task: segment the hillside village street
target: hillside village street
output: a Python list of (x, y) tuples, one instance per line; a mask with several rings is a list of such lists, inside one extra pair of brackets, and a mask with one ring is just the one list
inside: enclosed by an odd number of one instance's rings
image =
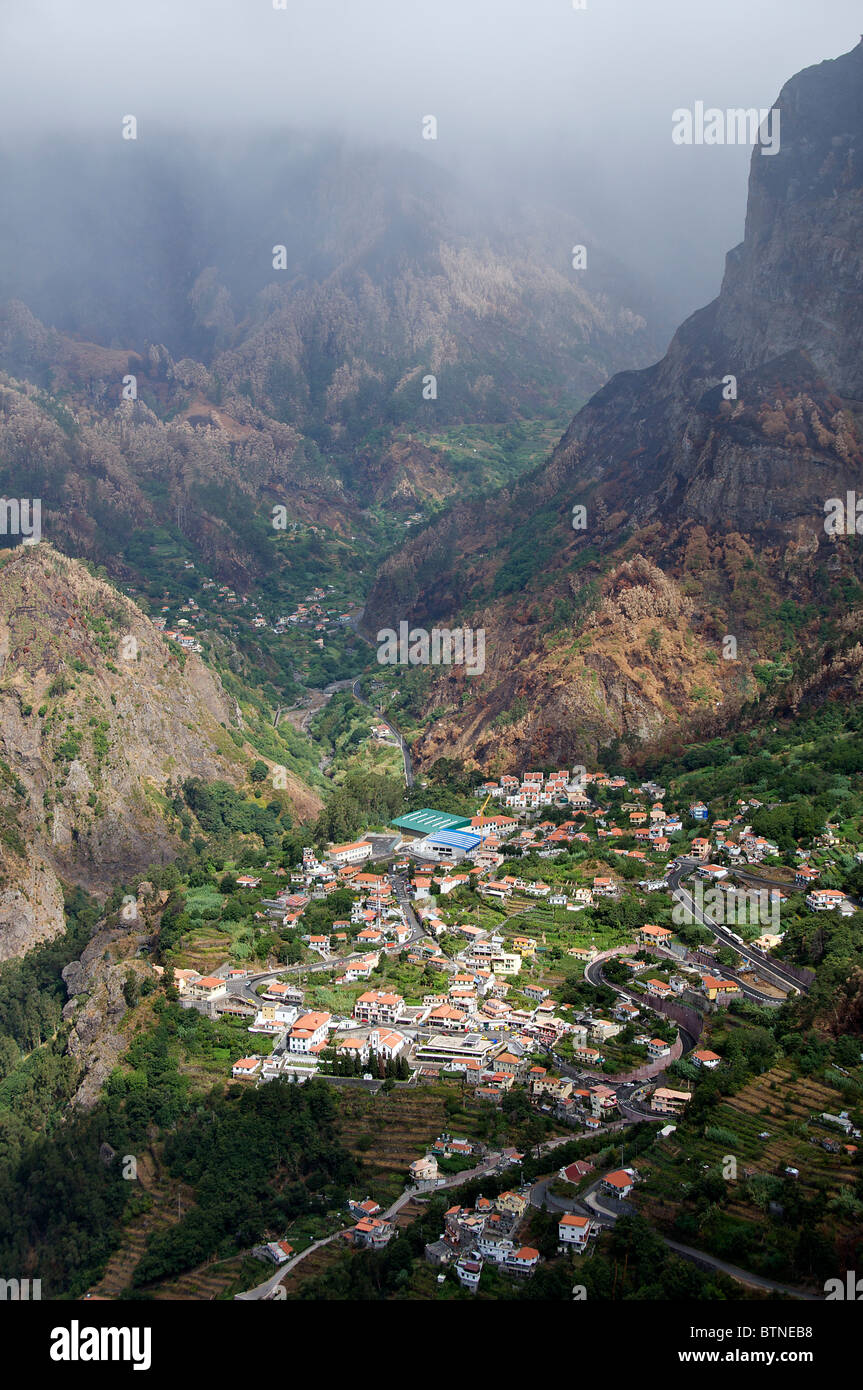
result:
[[(453, 1114), (462, 1106), (466, 1137), (419, 1138), (407, 1146), (405, 1186), (383, 1211), (373, 1196), (348, 1198), (353, 1227), (338, 1210), (328, 1215), (338, 1230), (314, 1229), (299, 1252), (284, 1238), (265, 1247), (278, 1267), (266, 1279), (235, 1297), (251, 1300), (282, 1298), (281, 1281), (313, 1252), (342, 1239), (346, 1248), (380, 1251), (400, 1232), (395, 1219), (406, 1206), (512, 1167), (512, 1139), (530, 1149), (533, 1177), (538, 1157), (568, 1143), (576, 1159), (558, 1173), (448, 1210), (440, 1236), (426, 1239), (424, 1260), (475, 1293), (485, 1264), (511, 1277), (530, 1277), (551, 1254), (537, 1251), (538, 1229), (523, 1229), (525, 1206), (560, 1215), (559, 1253), (593, 1254), (592, 1240), (624, 1215), (649, 1210), (656, 1168), (624, 1168), (625, 1150), (675, 1155), (699, 1078), (731, 1064), (722, 1020), (730, 1004), (774, 1012), (785, 999), (808, 992), (813, 975), (776, 955), (783, 934), (764, 930), (765, 918), (739, 916), (740, 899), (776, 905), (799, 889), (796, 911), (857, 910), (850, 897), (813, 888), (835, 838), (831, 824), (776, 877), (776, 845), (753, 831), (749, 818), (762, 804), (739, 801), (726, 818), (700, 801), (670, 807), (656, 783), (630, 787), (624, 777), (533, 771), (473, 788), (479, 811), (462, 815), (425, 805), (338, 843), (303, 847), (301, 863), (263, 863), (234, 877), (241, 904), (270, 944), (266, 971), (227, 962), (205, 977), (187, 968), (177, 973), (180, 1002), (268, 1040), (232, 1064), (232, 1078), (255, 1089), (278, 1079), (301, 1085), (315, 1077), (339, 1091), (350, 1114), (378, 1101), (425, 1107), (424, 1087)], [(820, 1113), (812, 1141), (840, 1167), (855, 1158), (859, 1129), (837, 1099)], [(704, 1270), (792, 1297), (789, 1285), (743, 1269), (660, 1232), (665, 1245)], [(744, 1178), (776, 1183), (796, 1178), (799, 1169), (779, 1152), (763, 1166), (747, 1164)], [(581, 1155), (601, 1154), (602, 1171), (587, 1182)], [(630, 1200), (630, 1191), (645, 1180), (645, 1203)]]
[[(235, 1296), (239, 1300), (270, 1299), (286, 1275), (309, 1254), (339, 1238), (342, 1234), (342, 1230), (314, 1243), (279, 1268), (270, 1278), (259, 1285)], [(460, 1172), (439, 1180), (434, 1191), (461, 1186), (471, 1179), (492, 1173), (506, 1165), (506, 1156), (499, 1151), (490, 1154), (484, 1162), (469, 1170)], [(383, 1214), (383, 1220), (395, 1217), (404, 1205), (417, 1196), (419, 1189), (410, 1184)], [(540, 1145), (540, 1154), (550, 1153), (560, 1145), (571, 1142), (571, 1135), (557, 1137)], [(424, 1192), (422, 1196), (433, 1195)]]

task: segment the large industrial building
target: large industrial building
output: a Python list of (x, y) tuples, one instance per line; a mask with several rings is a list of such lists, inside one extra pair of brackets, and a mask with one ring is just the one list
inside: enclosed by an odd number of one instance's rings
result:
[(482, 835), (472, 828), (468, 817), (459, 816), (427, 808), (398, 817), (393, 823), (402, 833), (403, 842), (409, 843), (411, 853), (419, 857), (446, 863), (455, 863), (469, 855), (482, 844)]
[(462, 829), (470, 827), (470, 818), (451, 814), (426, 808), (403, 815), (391, 823), (400, 830), (405, 841), (419, 840), (437, 832)]
[(428, 835), (425, 839), (412, 843), (410, 852), (419, 856), (431, 858), (443, 862), (455, 863), (472, 854), (481, 843), (481, 836), (472, 830), (444, 830)]

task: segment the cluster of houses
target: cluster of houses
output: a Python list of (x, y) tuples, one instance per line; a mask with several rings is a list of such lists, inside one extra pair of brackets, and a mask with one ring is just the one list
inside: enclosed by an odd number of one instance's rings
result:
[[(612, 1088), (602, 1083), (579, 1087), (535, 1065), (537, 1054), (552, 1055), (561, 1040), (570, 1039), (572, 1057), (588, 1073), (605, 1063), (604, 1045), (641, 1016), (637, 1004), (620, 999), (611, 1018), (597, 1018), (556, 1004), (542, 982), (521, 983), (516, 999), (509, 981), (537, 956), (537, 939), (523, 933), (510, 936), (469, 925), (446, 929), (435, 908), (424, 906), (425, 876), (418, 872), (414, 878), (415, 908), (428, 934), (413, 941), (387, 874), (371, 874), (362, 867), (372, 846), (362, 841), (334, 847), (325, 863), (309, 849), (283, 891), (261, 903), (264, 912), (287, 924), (300, 925), (305, 907), (333, 881), (356, 894), (350, 918), (333, 924), (331, 932), (302, 936), (309, 950), (334, 963), (336, 986), (369, 983), (354, 999), (350, 1016), (335, 1016), (324, 1010), (308, 1010), (301, 988), (276, 978), (258, 992), (257, 1005), (233, 997), (231, 985), (246, 972), (226, 967), (206, 978), (190, 971), (174, 972), (185, 1003), (214, 1012), (251, 1013), (249, 1031), (274, 1038), (270, 1055), (241, 1057), (231, 1068), (234, 1078), (266, 1082), (280, 1075), (302, 1080), (318, 1071), (325, 1050), (365, 1065), (404, 1057), (413, 1073), (458, 1075), (482, 1099), (498, 1104), (513, 1086), (525, 1086), (534, 1103), (590, 1130), (605, 1124), (616, 1114), (617, 1098)], [(398, 989), (374, 985), (370, 979), (385, 950), (406, 947), (401, 956), (410, 963), (432, 966), (445, 976), (445, 984), (408, 1003)], [(458, 930), (467, 941), (455, 958), (442, 955), (434, 937), (444, 930)], [(648, 1032), (637, 1036), (651, 1061), (670, 1057), (672, 1045)], [(643, 982), (648, 1004), (674, 993), (677, 980), (672, 985), (651, 977)], [(667, 928), (647, 926), (639, 932), (639, 944), (662, 947), (670, 932)], [(446, 890), (450, 880), (464, 881), (465, 875), (449, 869), (438, 873), (436, 887)], [(734, 983), (705, 976), (714, 996)], [(260, 883), (254, 875), (239, 875), (238, 885), (251, 889)], [(589, 962), (592, 950), (571, 947), (571, 954)]]
[[(277, 636), (295, 627), (308, 628), (321, 635), (351, 623), (351, 615), (337, 607), (323, 607), (322, 603), (335, 592), (334, 586), (316, 587), (298, 604), (293, 612), (279, 617), (271, 624), (258, 607), (254, 597), (239, 594), (229, 585), (208, 578), (201, 580), (201, 592), (207, 594), (207, 605), (225, 606), (230, 609), (251, 609), (251, 616), (242, 618), (255, 630), (269, 629)], [(181, 604), (166, 602), (160, 605), (153, 624), (162, 631), (165, 638), (176, 643), (185, 650), (203, 651), (201, 646), (187, 631), (207, 616), (207, 609), (198, 604), (194, 598), (186, 597)], [(168, 627), (168, 616), (174, 607), (180, 616), (172, 627)], [(195, 569), (193, 562), (185, 561), (184, 568), (191, 571)], [(323, 636), (316, 638), (317, 645), (323, 646)]]
[[(613, 874), (596, 874), (589, 884), (560, 888), (510, 875), (491, 877), (517, 842), (554, 848), (578, 839), (577, 818), (559, 825), (547, 820), (519, 832), (519, 815), (486, 814), (455, 818), (428, 808), (397, 819), (404, 857), (395, 866), (412, 874), (410, 888), (423, 936), (414, 936), (388, 874), (367, 870), (376, 850), (366, 838), (333, 845), (323, 858), (308, 848), (286, 882), (273, 898), (262, 900), (258, 916), (296, 927), (307, 949), (335, 967), (335, 986), (367, 983), (347, 1018), (304, 1007), (302, 990), (276, 980), (260, 996), (249, 1028), (276, 1040), (271, 1056), (242, 1058), (232, 1068), (234, 1076), (266, 1081), (277, 1075), (309, 1076), (327, 1048), (365, 1064), (404, 1056), (413, 1072), (460, 1075), (482, 1098), (498, 1103), (515, 1084), (525, 1086), (535, 1103), (594, 1129), (616, 1113), (616, 1093), (597, 1076), (597, 1084), (578, 1086), (535, 1065), (538, 1053), (552, 1057), (562, 1039), (569, 1039), (571, 1056), (588, 1076), (605, 1065), (604, 1045), (641, 1016), (637, 1000), (620, 999), (608, 1019), (574, 1014), (568, 1005), (557, 1005), (541, 982), (520, 983), (516, 1000), (510, 981), (536, 958), (537, 942), (533, 937), (444, 922), (437, 903), (460, 886), (472, 883), (490, 899), (521, 895), (577, 911), (621, 891)], [(615, 802), (614, 818), (626, 823), (609, 827), (610, 812), (598, 815), (595, 835), (644, 837), (646, 845), (666, 850), (663, 841), (681, 827), (681, 819), (663, 809), (664, 789), (650, 782), (631, 792), (624, 779), (564, 768), (555, 773), (526, 772), (521, 779), (503, 778), (478, 789), (486, 798), (524, 795), (572, 804), (576, 792), (580, 814), (595, 814), (590, 798), (608, 789), (640, 800)], [(624, 958), (649, 1009), (676, 996), (707, 1008), (740, 993), (738, 981), (716, 971), (676, 959), (671, 973), (643, 960)], [(724, 878), (728, 871), (709, 857), (727, 854), (730, 845), (753, 859), (776, 848), (752, 833), (744, 817), (758, 803), (740, 802), (733, 820), (714, 822), (709, 834), (694, 838), (702, 877)], [(371, 978), (385, 952), (399, 952), (407, 962), (434, 968), (446, 976), (445, 983), (409, 1003), (393, 988), (374, 988)], [(184, 1002), (216, 1012), (232, 1011), (231, 976), (244, 973), (225, 969), (209, 976), (177, 971)], [(302, 933), (302, 919), (309, 904), (347, 887), (353, 899), (349, 914), (325, 931)], [(436, 843), (441, 852), (458, 833), (469, 839), (472, 865), (411, 863), (418, 845)], [(651, 1062), (671, 1057), (672, 1046), (647, 1028), (634, 1038)], [(690, 1094), (659, 1087), (650, 1102), (659, 1113), (680, 1113)], [(672, 931), (650, 923), (639, 930), (636, 944), (667, 953)], [(808, 886), (810, 906), (819, 901), (818, 870), (804, 863), (796, 871), (797, 886)], [(457, 931), (467, 940), (455, 958), (443, 954), (435, 939)], [(697, 800), (687, 808), (690, 821), (707, 823), (710, 809)], [(719, 1058), (695, 1055), (695, 1065), (718, 1066)], [(237, 878), (241, 887), (255, 887), (260, 881), (252, 874)], [(594, 952), (574, 947), (570, 953), (588, 963)]]
[(482, 783), (476, 790), (477, 797), (491, 797), (514, 809), (527, 810), (545, 806), (571, 804), (571, 797), (581, 795), (584, 775), (583, 769), (562, 768), (548, 774), (538, 771), (526, 771), (519, 777), (511, 775), (500, 776), (499, 781)]
[[(309, 628), (318, 633), (336, 630), (350, 622), (350, 614), (331, 607), (323, 608), (323, 602), (327, 596), (335, 592), (334, 586), (330, 585), (326, 589), (316, 586), (293, 611), (276, 619), (273, 630), (276, 634), (280, 634), (292, 628), (299, 627)], [(322, 639), (318, 639), (318, 644), (322, 646)], [(262, 618), (261, 625), (265, 625)]]
[[(153, 621), (154, 625), (162, 634), (165, 639), (174, 643), (187, 651), (203, 652), (203, 646), (188, 630), (192, 624), (192, 618), (184, 616), (179, 619), (175, 627), (168, 627), (166, 617), (158, 616)], [(198, 607), (191, 599), (188, 604), (184, 604), (179, 611), (185, 614), (191, 614)]]
[[(647, 781), (634, 789), (622, 778), (584, 770), (564, 768), (547, 774), (534, 770), (481, 783), (475, 795), (498, 800), (515, 814), (474, 817), (469, 828), (483, 836), (482, 847), (486, 853), (504, 848), (507, 855), (534, 853), (550, 857), (577, 843), (601, 842), (618, 856), (643, 861), (647, 870), (673, 850), (672, 838), (692, 825), (705, 825), (705, 832), (694, 835), (686, 852), (703, 861), (700, 877), (719, 883), (736, 865), (757, 866), (780, 852), (775, 842), (754, 832), (746, 817), (764, 805), (755, 798), (738, 800), (730, 817), (715, 819), (707, 833), (710, 812), (707, 803), (696, 800), (679, 813), (664, 808), (665, 789)], [(818, 887), (819, 869), (805, 863), (811, 852), (798, 850), (801, 863), (795, 875), (795, 888), (809, 888), (805, 901), (812, 911), (836, 911), (849, 916), (856, 908), (839, 889)], [(514, 891), (524, 891), (573, 910), (590, 904), (590, 897), (566, 895), (546, 884), (527, 885), (503, 876), (477, 885), (479, 891), (490, 898), (505, 899)], [(578, 815), (560, 824), (549, 821), (523, 827), (516, 818), (545, 806), (568, 806)], [(611, 896), (620, 889), (611, 876), (594, 882), (592, 897)], [(622, 800), (611, 809), (600, 804), (603, 793), (610, 791), (633, 796), (633, 801)], [(822, 848), (838, 843), (836, 826), (827, 825), (817, 843)], [(648, 889), (666, 887), (663, 877), (641, 884)], [(592, 821), (594, 836), (587, 834), (586, 825)]]
[[(764, 804), (754, 798), (748, 801), (737, 800), (735, 813), (729, 818), (719, 818), (713, 821), (710, 835), (698, 835), (693, 838), (689, 853), (703, 861), (696, 873), (699, 877), (725, 887), (721, 882), (737, 865), (758, 866), (767, 858), (778, 856), (779, 848), (776, 843), (755, 833), (746, 819), (748, 813)], [(837, 889), (817, 887), (820, 869), (806, 862), (813, 855), (810, 850), (798, 849), (795, 854), (799, 862), (794, 872), (794, 888), (805, 893), (805, 904), (813, 911), (838, 911), (843, 915), (851, 916), (856, 909), (845, 893)], [(838, 843), (835, 833), (836, 827), (827, 825), (817, 840), (818, 847), (825, 848)], [(705, 820), (708, 808), (700, 802), (689, 810), (695, 819)], [(789, 891), (777, 888), (772, 892), (780, 902), (787, 898)], [(729, 887), (725, 890), (732, 896), (742, 891)], [(855, 854), (859, 862), (863, 861), (863, 852)]]
[(445, 1214), (443, 1231), (438, 1240), (428, 1243), (425, 1248), (425, 1258), (433, 1265), (439, 1267), (452, 1266), (461, 1286), (473, 1292), (478, 1288), (483, 1268), (487, 1263), (514, 1277), (530, 1277), (540, 1265), (540, 1254), (535, 1248), (522, 1243), (517, 1236), (529, 1205), (529, 1189), (505, 1191), (493, 1199), (478, 1196), (472, 1208), (454, 1205)]

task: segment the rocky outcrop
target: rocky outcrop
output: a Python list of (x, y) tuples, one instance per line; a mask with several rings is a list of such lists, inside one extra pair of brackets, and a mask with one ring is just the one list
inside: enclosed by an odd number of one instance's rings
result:
[[(523, 734), (511, 756), (539, 755), (549, 746), (564, 760), (621, 737), (634, 747), (674, 729), (690, 733), (737, 710), (757, 693), (753, 673), (765, 657), (812, 662), (818, 627), (804, 616), (818, 609), (844, 623), (860, 566), (855, 552), (825, 531), (825, 501), (863, 488), (863, 42), (848, 55), (800, 73), (780, 93), (781, 148), (775, 156), (753, 151), (745, 239), (729, 256), (720, 297), (681, 326), (661, 363), (615, 377), (579, 412), (546, 465), (486, 502), (454, 509), (385, 563), (364, 611), (367, 634), (407, 619), (420, 623), (482, 613), (491, 678), (475, 683), (469, 699), (422, 736), (418, 756), (468, 750), (485, 765), (484, 715), (504, 709), (518, 691), (528, 708), (513, 725)], [(616, 599), (614, 589), (635, 551), (660, 570), (678, 592), (667, 613), (662, 610), (662, 585)], [(586, 668), (594, 699), (589, 729), (571, 717), (572, 703), (584, 704)], [(800, 630), (780, 632), (776, 619), (784, 601), (792, 605)], [(433, 683), (427, 709), (443, 706), (450, 672)], [(637, 629), (641, 605), (655, 632), (643, 664), (638, 657), (648, 633)], [(600, 610), (591, 616), (577, 600), (593, 584)], [(548, 655), (555, 628), (567, 655), (558, 663)], [(734, 664), (722, 664), (724, 635), (735, 638)], [(572, 533), (573, 506), (585, 507), (583, 530)], [(507, 632), (523, 620), (527, 627), (515, 644)]]
[(218, 679), (195, 655), (176, 657), (150, 622), (132, 602), (84, 568), (43, 544), (7, 552), (0, 573), (0, 960), (57, 934), (63, 928), (61, 881), (98, 893), (154, 862), (167, 862), (177, 848), (161, 810), (165, 786), (190, 776), (240, 782), (247, 754), (235, 746), (227, 731), (237, 726), (235, 702), (227, 697)]
[(69, 997), (63, 1011), (63, 1020), (70, 1025), (66, 1050), (79, 1063), (78, 1084), (71, 1103), (86, 1110), (97, 1102), (104, 1083), (123, 1055), (129, 1040), (124, 1031), (124, 1023), (143, 982), (154, 979), (153, 967), (145, 960), (137, 958), (136, 952), (146, 939), (146, 931), (157, 919), (162, 900), (153, 897), (151, 884), (140, 884), (137, 901), (126, 905), (119, 925), (104, 924), (90, 940), (80, 958), (65, 967), (62, 974)]
[(11, 856), (7, 848), (7, 861), (4, 886), (0, 888), (0, 961), (22, 955), (33, 946), (57, 936), (65, 927), (62, 892), (56, 873), (46, 861), (35, 851), (23, 856)]

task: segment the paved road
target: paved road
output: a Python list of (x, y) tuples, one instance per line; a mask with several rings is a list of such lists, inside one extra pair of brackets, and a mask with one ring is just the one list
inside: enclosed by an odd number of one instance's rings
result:
[(677, 892), (677, 900), (692, 911), (693, 919), (712, 933), (720, 943), (728, 946), (752, 965), (759, 974), (784, 990), (790, 990), (797, 993), (808, 993), (807, 989), (783, 967), (772, 960), (768, 964), (755, 952), (734, 938), (728, 929), (710, 920), (697, 906), (690, 892), (679, 885), (681, 879), (702, 861), (684, 860), (679, 867), (671, 872), (668, 877), (669, 886), (673, 893)]
[(407, 881), (405, 876), (393, 874), (392, 880), (398, 904), (404, 916), (406, 923), (410, 929), (410, 936), (407, 943), (411, 943), (424, 937), (426, 933), (416, 916), (407, 893)]
[[(490, 1154), (484, 1162), (472, 1169), (448, 1176), (438, 1182), (436, 1186), (424, 1189), (408, 1186), (382, 1215), (382, 1219), (392, 1219), (412, 1198), (432, 1196), (439, 1191), (460, 1186), (474, 1178), (492, 1173), (497, 1169), (504, 1157), (504, 1153), (496, 1151)], [(277, 1297), (276, 1290), (287, 1273), (314, 1251), (338, 1239), (342, 1234), (341, 1230), (314, 1243), (282, 1265), (265, 1281), (251, 1289), (235, 1295), (236, 1301), (252, 1301)], [(572, 1136), (564, 1135), (539, 1145), (540, 1154), (553, 1151), (558, 1146), (572, 1142)]]
[[(622, 947), (590, 962), (585, 966), (584, 979), (594, 987), (604, 986), (610, 988), (619, 996), (629, 1002), (634, 1002), (640, 1008), (647, 1009), (667, 1021), (675, 1023), (681, 1044), (681, 1057), (695, 1047), (695, 1039), (684, 1027), (652, 1007), (644, 997), (607, 979), (603, 974), (602, 965), (609, 956), (622, 953)], [(656, 1066), (655, 1071), (644, 1077), (645, 1082), (660, 1074), (669, 1063), (658, 1058), (660, 1064)], [(612, 1074), (604, 1079), (612, 1083), (616, 1078)], [(644, 1066), (651, 1066), (649, 1060)]]
[[(388, 728), (396, 739), (402, 753), (406, 786), (411, 788), (414, 784), (414, 777), (410, 752), (408, 746), (399, 730), (392, 722), (382, 715), (378, 715), (379, 721)], [(362, 695), (360, 687), (360, 680), (358, 677), (351, 685), (354, 697), (362, 704), (372, 709), (370, 702)]]
[[(684, 1258), (702, 1266), (720, 1271), (736, 1281), (751, 1287), (779, 1293), (790, 1299), (798, 1300), (819, 1301), (818, 1296), (766, 1278), (742, 1269), (705, 1252), (675, 1241), (657, 1232), (668, 1247)], [(600, 1197), (599, 1180), (582, 1194), (582, 1205), (588, 1209), (585, 1214), (590, 1214), (605, 1227), (611, 1227), (618, 1219), (632, 1210), (631, 1204), (607, 1201)]]
[[(574, 1212), (589, 1216), (605, 1229), (610, 1229), (622, 1216), (633, 1214), (636, 1209), (631, 1203), (604, 1198), (600, 1186), (601, 1179), (597, 1179), (583, 1193), (568, 1199), (558, 1197), (548, 1190), (555, 1179), (550, 1177), (534, 1184), (531, 1190), (531, 1204), (540, 1209), (544, 1204), (548, 1211), (561, 1213)], [(702, 1266), (722, 1272), (734, 1280), (747, 1286), (779, 1293), (790, 1299), (817, 1301), (818, 1296), (766, 1278), (740, 1268), (707, 1253), (676, 1241), (657, 1232), (667, 1247), (684, 1258)]]

